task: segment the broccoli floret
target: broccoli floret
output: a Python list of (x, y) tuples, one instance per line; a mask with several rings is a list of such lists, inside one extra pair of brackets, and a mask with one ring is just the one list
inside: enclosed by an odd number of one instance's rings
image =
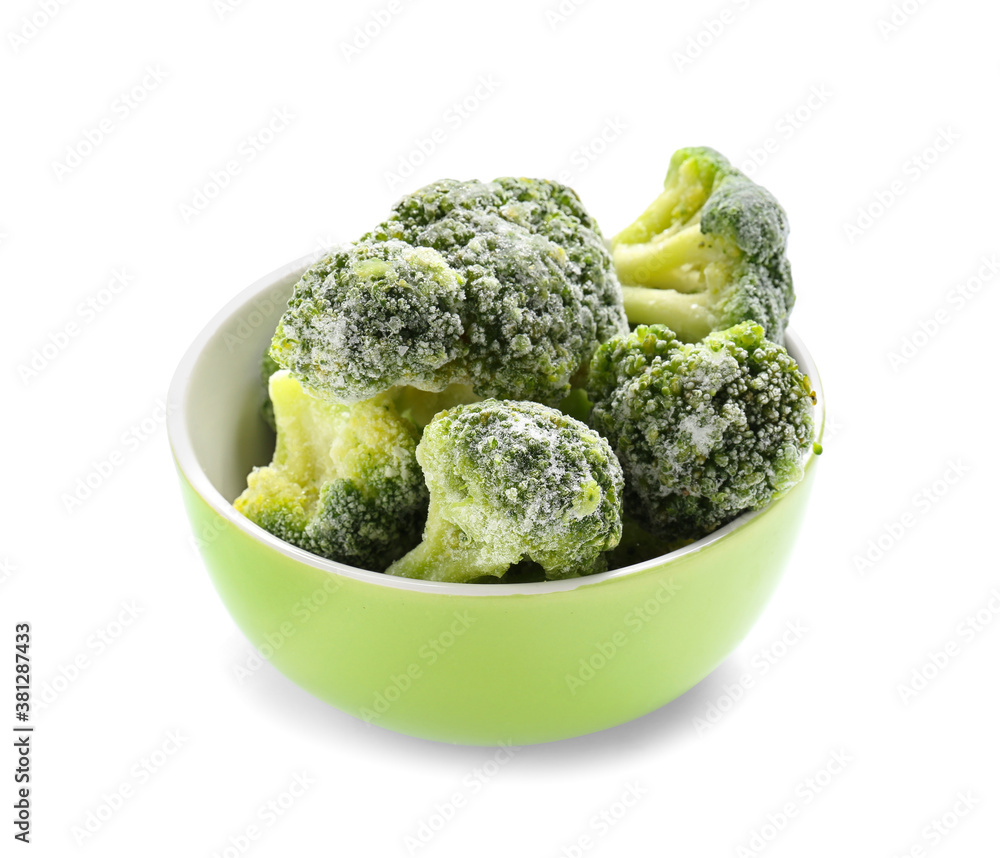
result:
[(548, 578), (565, 578), (602, 571), (606, 566), (602, 553), (617, 545), (621, 532), (622, 469), (607, 442), (587, 426), (547, 406), (531, 402), (488, 400), (442, 412), (427, 426), (416, 451), (431, 497), (422, 543), (386, 570), (389, 574), (440, 581), (467, 582), (483, 576), (499, 577), (524, 559), (540, 564)]
[(575, 191), (557, 182), (523, 178), (504, 177), (495, 180), (496, 193), (501, 202), (499, 214), (512, 222), (521, 223), (564, 248), (568, 257), (574, 280), (581, 285), (585, 305), (593, 316), (597, 341), (603, 342), (625, 331), (627, 324), (623, 308), (620, 284), (597, 222), (587, 212)]
[(334, 401), (357, 403), (400, 384), (440, 392), (452, 383), (465, 381), (464, 360), (467, 347), (463, 337), (462, 309), (464, 302), (463, 280), (435, 250), (395, 241), (363, 242), (330, 254), (311, 267), (295, 286), (287, 309), (280, 320), (269, 354), (282, 367), (291, 370), (317, 394)]
[(310, 395), (289, 371), (272, 374), (269, 387), (277, 424), (277, 445), (271, 465), (255, 469), (248, 477), (248, 486), (233, 506), (246, 517), (283, 540), (326, 558), (379, 572), (418, 543), (427, 504), (427, 491), (415, 455), (418, 433), (415, 425), (399, 416), (388, 396), (347, 406), (331, 403)]
[(264, 399), (261, 405), (260, 413), (266, 423), (272, 430), (276, 430), (276, 425), (273, 405), (269, 392), (269, 381), (271, 376), (280, 369), (278, 365), (270, 355), (270, 347), (267, 348), (262, 356), (259, 371), (261, 384), (264, 390)]
[[(499, 217), (511, 224), (546, 238), (564, 250), (567, 260), (567, 277), (581, 289), (587, 318), (585, 324), (593, 329), (598, 344), (624, 331), (627, 325), (622, 304), (621, 292), (611, 259), (596, 221), (586, 210), (575, 191), (557, 182), (530, 178), (502, 177), (491, 182), (443, 180), (431, 184), (402, 199), (394, 208), (392, 216), (371, 233), (372, 237), (397, 237), (418, 245), (425, 242), (421, 233), (432, 225), (465, 212), (476, 212)], [(433, 232), (435, 247), (447, 255), (463, 245), (462, 231), (449, 236), (446, 229)]]
[(443, 179), (432, 183), (402, 198), (393, 208), (393, 220), (402, 224), (425, 225), (440, 219), (456, 209), (487, 211), (500, 214), (510, 221), (537, 227), (557, 213), (578, 221), (582, 226), (600, 234), (597, 222), (591, 217), (574, 191), (566, 186), (550, 180), (519, 177), (503, 177), (490, 182)]
[(708, 336), (697, 344), (682, 344), (665, 325), (639, 326), (631, 335), (608, 342), (594, 355), (589, 380), (589, 394), (595, 404), (589, 422), (609, 440), (626, 474), (625, 511), (655, 536), (673, 542), (700, 538), (745, 511), (761, 508), (802, 478), (804, 457), (814, 444), (813, 409), (815, 397), (809, 381), (783, 347), (767, 340), (762, 326), (748, 322)]
[(672, 155), (663, 192), (635, 222), (612, 239), (612, 253), (631, 323), (662, 323), (670, 327), (682, 341), (696, 342), (712, 331), (723, 330), (743, 321), (757, 321), (771, 340), (780, 343), (795, 299), (790, 267), (785, 255), (788, 226), (786, 213), (772, 195), (732, 166), (720, 153), (708, 148), (685, 148)]
[(332, 401), (354, 403), (400, 385), (438, 393), (453, 385), (468, 387), (468, 398), (501, 397), (557, 404), (580, 378), (599, 343), (628, 329), (619, 285), (598, 229), (572, 190), (556, 183), (525, 179), (501, 179), (494, 183), (441, 181), (403, 199), (390, 218), (354, 245), (324, 258), (302, 276), (276, 332), (270, 354), (282, 367), (292, 370), (317, 394)]
[(565, 396), (570, 380), (597, 346), (592, 317), (587, 312), (579, 285), (569, 275), (565, 250), (542, 236), (533, 234), (495, 215), (464, 211), (451, 214), (420, 231), (416, 241), (438, 249), (466, 279), (465, 336), (469, 344), (466, 367), (471, 386), (479, 396), (534, 400), (553, 405)]

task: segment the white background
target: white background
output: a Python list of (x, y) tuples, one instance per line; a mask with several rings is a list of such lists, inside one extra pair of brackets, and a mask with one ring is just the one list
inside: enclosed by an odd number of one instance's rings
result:
[[(0, 189), (3, 374), (0, 632), (10, 690), (14, 622), (32, 622), (36, 711), (47, 686), (51, 704), (35, 714), (33, 851), (39, 855), (216, 855), (256, 823), (265, 833), (244, 855), (396, 855), (454, 792), (469, 799), (420, 854), (566, 856), (581, 835), (592, 835), (587, 855), (996, 856), (1000, 802), (998, 688), (1000, 577), (993, 542), (996, 529), (997, 204), (998, 6), (981, 2), (907, 2), (889, 31), (890, 2), (817, 4), (778, 0), (704, 0), (683, 4), (596, 1), (556, 4), (397, 0), (384, 30), (354, 52), (343, 49), (386, 3), (50, 1), (8, 0), (0, 14)], [(744, 644), (708, 679), (663, 710), (603, 734), (520, 750), (488, 780), (477, 775), (493, 752), (420, 741), (368, 726), (311, 698), (266, 665), (240, 683), (235, 670), (252, 655), (215, 594), (189, 538), (159, 410), (174, 366), (193, 336), (231, 296), (268, 271), (319, 246), (359, 236), (404, 192), (443, 176), (543, 175), (568, 180), (611, 235), (654, 197), (674, 148), (710, 144), (750, 169), (788, 208), (799, 301), (792, 320), (819, 362), (830, 405), (825, 452), (807, 521), (780, 591)], [(132, 796), (80, 846), (73, 832), (125, 783)], [(116, 451), (118, 464), (86, 502), (67, 509), (66, 493)], [(312, 785), (271, 826), (258, 812), (304, 771)], [(593, 821), (633, 786), (642, 797), (603, 835)], [(903, 688), (948, 644), (953, 656), (914, 694)], [(198, 195), (231, 160), (240, 168), (206, 207)], [(418, 167), (396, 175), (436, 130), (438, 139)], [(4, 755), (3, 806), (13, 794), (10, 753)], [(174, 730), (183, 738), (174, 753), (151, 757)], [(107, 291), (115, 271), (126, 272), (128, 287)], [(123, 629), (115, 620), (131, 604), (137, 616)], [(945, 815), (964, 800), (973, 808), (962, 818)], [(748, 674), (751, 686), (734, 701), (733, 686)], [(796, 815), (767, 828), (789, 802)], [(833, 752), (850, 759), (827, 776)], [(61, 341), (51, 361), (33, 354)]]

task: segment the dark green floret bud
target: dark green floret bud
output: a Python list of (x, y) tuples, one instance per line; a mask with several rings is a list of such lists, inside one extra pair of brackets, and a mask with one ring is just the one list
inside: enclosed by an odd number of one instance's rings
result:
[(682, 344), (668, 327), (639, 325), (629, 336), (610, 341), (599, 349), (593, 359), (588, 391), (594, 405), (589, 422), (610, 442), (624, 469), (626, 482), (625, 512), (656, 536), (672, 543), (700, 538), (744, 512), (759, 509), (802, 479), (804, 461), (814, 444), (813, 406), (816, 398), (809, 381), (783, 347), (766, 339), (762, 326), (747, 322), (713, 334), (696, 344)]

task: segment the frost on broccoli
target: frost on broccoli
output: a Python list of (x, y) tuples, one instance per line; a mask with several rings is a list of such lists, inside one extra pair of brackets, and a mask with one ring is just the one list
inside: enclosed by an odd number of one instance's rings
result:
[(597, 345), (592, 317), (587, 311), (579, 285), (567, 273), (567, 257), (564, 249), (542, 236), (528, 233), (495, 215), (459, 211), (423, 229), (417, 239), (439, 249), (466, 278), (465, 335), (469, 345), (465, 371), (473, 389), (479, 396), (534, 400), (553, 405), (567, 394), (571, 379), (589, 359)]
[(590, 424), (609, 440), (626, 474), (625, 511), (656, 536), (673, 542), (700, 538), (744, 512), (760, 508), (802, 479), (804, 458), (814, 443), (813, 405), (816, 399), (808, 379), (782, 347), (766, 339), (761, 325), (744, 322), (730, 329), (713, 333), (697, 344), (682, 344), (665, 325), (640, 326), (631, 334), (603, 345), (592, 360), (588, 392), (594, 403)]
[(348, 406), (327, 402), (310, 395), (289, 371), (278, 372), (270, 377), (270, 393), (277, 423), (277, 445), (271, 465), (255, 469), (248, 477), (248, 487), (234, 504), (238, 511), (279, 538), (322, 557), (379, 572), (418, 543), (427, 505), (427, 490), (416, 459), (417, 431), (413, 424), (399, 416), (387, 397)]
[[(394, 208), (392, 217), (374, 230), (372, 236), (399, 237), (416, 244), (423, 243), (421, 232), (434, 224), (470, 211), (495, 216), (518, 228), (543, 237), (564, 250), (567, 261), (567, 278), (580, 287), (588, 326), (593, 325), (596, 342), (603, 342), (625, 330), (626, 324), (619, 285), (611, 259), (597, 223), (586, 210), (575, 191), (557, 182), (530, 178), (502, 177), (490, 182), (443, 180), (431, 184), (402, 199)], [(450, 242), (438, 229), (433, 245), (444, 253), (462, 246), (462, 235), (457, 233)]]
[(682, 341), (696, 342), (712, 331), (723, 330), (744, 321), (757, 321), (770, 339), (780, 343), (795, 299), (790, 268), (785, 255), (788, 226), (786, 214), (774, 197), (731, 165), (720, 153), (708, 148), (681, 148), (672, 156), (663, 192), (632, 225), (616, 235), (611, 250), (631, 323), (661, 323), (670, 327)]
[(549, 579), (586, 575), (606, 568), (603, 553), (617, 545), (621, 534), (622, 470), (607, 442), (587, 426), (547, 406), (531, 402), (487, 400), (440, 413), (427, 427), (416, 450), (431, 496), (422, 543), (386, 570), (389, 574), (440, 581), (467, 582), (486, 576), (499, 577), (524, 560), (540, 565)]
[(390, 217), (362, 239), (366, 241), (401, 241), (438, 250), (465, 280), (466, 303), (463, 318), (469, 349), (467, 361), (468, 380), (478, 396), (533, 400), (555, 405), (569, 392), (571, 380), (586, 368), (598, 344), (627, 329), (619, 284), (598, 227), (573, 191), (558, 183), (534, 179), (502, 178), (492, 182), (441, 180), (402, 198)]
[(464, 378), (465, 343), (461, 316), (464, 300), (463, 279), (432, 248), (411, 246), (399, 241), (363, 242), (330, 254), (311, 267), (297, 284), (272, 341), (270, 356), (282, 367), (292, 371), (320, 396), (339, 402), (359, 402), (397, 385), (406, 385), (437, 392)]

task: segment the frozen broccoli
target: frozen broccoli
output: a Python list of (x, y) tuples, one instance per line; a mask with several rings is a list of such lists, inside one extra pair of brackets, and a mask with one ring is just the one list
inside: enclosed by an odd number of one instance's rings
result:
[(593, 357), (588, 390), (594, 404), (590, 424), (609, 440), (626, 473), (625, 511), (657, 537), (672, 541), (698, 539), (747, 510), (759, 509), (801, 479), (804, 459), (814, 442), (813, 408), (815, 397), (808, 379), (782, 347), (766, 339), (761, 325), (744, 322), (728, 330), (713, 333), (697, 344), (682, 344), (665, 325), (639, 326), (632, 334), (606, 343)]
[(272, 465), (254, 470), (236, 508), (279, 537), (319, 555), (388, 574), (439, 581), (508, 583), (572, 577), (641, 561), (701, 537), (746, 511), (761, 507), (799, 481), (814, 434), (811, 384), (780, 344), (795, 297), (786, 252), (787, 216), (774, 198), (709, 148), (691, 148), (673, 154), (662, 195), (607, 248), (597, 225), (571, 189), (553, 181), (508, 177), (489, 182), (441, 180), (402, 198), (388, 218), (354, 244), (333, 251), (311, 267), (297, 283), (260, 370), (271, 391), (263, 415), (277, 426), (278, 441)]
[(548, 578), (565, 578), (601, 571), (605, 566), (603, 553), (617, 545), (621, 534), (622, 470), (607, 442), (587, 426), (547, 406), (531, 402), (488, 400), (442, 412), (428, 425), (416, 450), (430, 493), (430, 505), (422, 543), (387, 569), (388, 574), (441, 581), (466, 582), (485, 576), (499, 577), (525, 559), (540, 565)]
[[(497, 217), (516, 227), (541, 236), (564, 250), (566, 255), (568, 280), (580, 287), (585, 319), (585, 333), (590, 334), (600, 343), (624, 331), (626, 326), (619, 283), (596, 220), (590, 216), (575, 192), (566, 186), (550, 180), (512, 177), (501, 177), (492, 182), (442, 180), (431, 184), (403, 198), (394, 208), (392, 216), (371, 233), (372, 237), (397, 237), (415, 244), (429, 244), (447, 256), (460, 250), (472, 235), (483, 232), (483, 226), (473, 231), (454, 229), (448, 224), (463, 221), (466, 213), (473, 212)], [(493, 221), (483, 221), (487, 230)]]
[(270, 355), (282, 367), (292, 371), (317, 394), (332, 401), (353, 402), (363, 401), (400, 384), (436, 392), (465, 379), (464, 359), (467, 349), (463, 336), (464, 281), (435, 250), (394, 241), (363, 242), (329, 254), (310, 268), (296, 285), (273, 338)]
[(333, 404), (310, 395), (291, 372), (281, 371), (271, 375), (269, 388), (277, 425), (277, 445), (271, 465), (255, 469), (248, 477), (248, 486), (233, 506), (249, 519), (285, 541), (326, 558), (380, 572), (418, 542), (427, 504), (427, 491), (415, 454), (418, 432), (413, 423), (400, 417), (389, 397), (348, 405)]
[(554, 405), (564, 398), (601, 341), (627, 330), (620, 289), (608, 253), (594, 223), (571, 190), (555, 183), (524, 179), (502, 179), (492, 183), (442, 181), (401, 200), (390, 218), (353, 246), (320, 260), (299, 282), (272, 343), (271, 356), (325, 399), (347, 402), (369, 398), (394, 386), (438, 392), (452, 385), (466, 386), (470, 398), (528, 399)]
[(618, 234), (612, 241), (613, 258), (623, 289), (626, 310), (631, 323), (661, 323), (670, 327), (682, 341), (696, 342), (712, 331), (723, 330), (743, 321), (757, 321), (771, 340), (780, 343), (795, 299), (790, 268), (785, 253), (788, 225), (786, 214), (774, 197), (731, 165), (720, 153), (708, 148), (688, 148), (677, 151), (671, 159), (663, 192), (633, 224)]

